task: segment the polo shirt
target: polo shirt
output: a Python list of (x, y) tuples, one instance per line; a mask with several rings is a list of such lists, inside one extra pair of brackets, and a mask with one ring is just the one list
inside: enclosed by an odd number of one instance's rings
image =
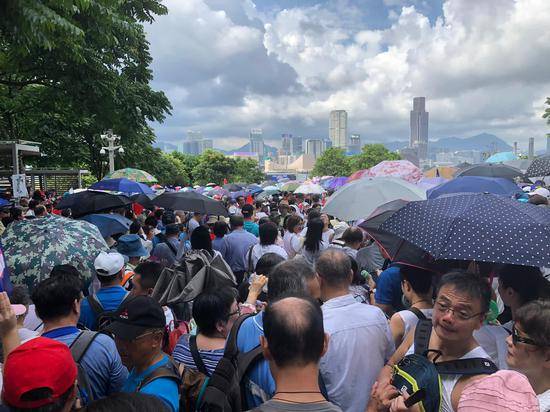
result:
[(382, 272), (378, 278), (375, 296), (376, 303), (383, 304), (392, 305), (395, 310), (397, 311), (405, 309), (402, 302), (401, 275), (399, 266), (392, 265)]
[(244, 226), (243, 226), (246, 231), (252, 234), (257, 237), (259, 237), (259, 226), (258, 224), (251, 221), (246, 221), (245, 219), (244, 224)]
[[(99, 289), (95, 295), (102, 305), (105, 311), (112, 311), (116, 310), (127, 295), (128, 292), (120, 285), (114, 285), (116, 286), (103, 287)], [(91, 330), (96, 330), (97, 328), (96, 322), (97, 318), (90, 305), (87, 299), (82, 299), (81, 304), (81, 312), (79, 322), (82, 325)]]
[(224, 237), (227, 247), (225, 259), (231, 268), (233, 272), (241, 272), (246, 270), (248, 265), (247, 262), (247, 253), (251, 246), (258, 243), (258, 239), (252, 234), (242, 229), (236, 229)]

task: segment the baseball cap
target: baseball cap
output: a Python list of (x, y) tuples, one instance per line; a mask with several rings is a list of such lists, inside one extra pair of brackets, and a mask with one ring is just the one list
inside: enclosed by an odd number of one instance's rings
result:
[[(68, 391), (75, 382), (77, 377), (77, 369), (69, 348), (66, 344), (44, 337), (38, 337), (29, 340), (16, 348), (7, 356), (3, 369), (4, 379), (2, 394), (3, 401), (10, 406), (29, 410), (53, 403)], [(47, 392), (44, 398), (29, 400), (25, 399), (25, 393), (41, 388), (46, 388)]]
[(529, 382), (525, 376), (517, 372), (508, 370), (501, 370), (493, 374), (477, 380), (465, 386), (462, 392), (457, 411), (462, 412), (493, 411), (503, 411), (532, 412), (539, 411), (539, 405), (535, 394)]
[(115, 313), (112, 323), (105, 329), (116, 337), (123, 340), (130, 341), (134, 339), (148, 330), (155, 329), (163, 329), (167, 323), (163, 309), (157, 301), (149, 296), (137, 296), (123, 301)]
[(534, 190), (535, 191), (529, 192), (529, 194), (530, 196), (535, 195), (540, 195), (546, 198), (550, 198), (550, 192), (549, 190), (545, 188), (540, 187)]
[(334, 234), (333, 239), (336, 240), (340, 239), (344, 233), (349, 227), (349, 225), (345, 222), (340, 222), (333, 226)]
[(241, 212), (244, 217), (250, 217), (252, 216), (254, 211), (254, 207), (253, 206), (249, 204), (246, 204), (242, 207)]
[(125, 265), (125, 261), (124, 256), (117, 252), (107, 252), (101, 251), (95, 260), (94, 265), (95, 269), (98, 276), (112, 276), (118, 274)]

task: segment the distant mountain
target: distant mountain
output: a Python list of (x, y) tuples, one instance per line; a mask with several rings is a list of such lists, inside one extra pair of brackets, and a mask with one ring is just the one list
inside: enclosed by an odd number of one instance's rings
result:
[[(223, 151), (226, 155), (231, 155), (236, 152), (250, 152), (251, 147), (250, 142), (237, 149)], [(269, 157), (273, 157), (277, 156), (278, 149), (274, 147), (268, 145), (264, 143), (264, 147), (266, 152), (266, 156)]]
[[(429, 152), (434, 153), (444, 151), (452, 151), (475, 150), (483, 152), (494, 152), (511, 151), (514, 149), (502, 139), (494, 135), (486, 133), (482, 133), (471, 137), (465, 138), (449, 137), (436, 140), (430, 140), (429, 145)], [(383, 143), (388, 150), (395, 151), (408, 146), (408, 141), (393, 141), (391, 142)]]

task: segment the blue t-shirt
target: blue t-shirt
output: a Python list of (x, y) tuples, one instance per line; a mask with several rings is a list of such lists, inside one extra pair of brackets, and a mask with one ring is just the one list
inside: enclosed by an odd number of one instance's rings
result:
[[(169, 407), (172, 412), (179, 412), (179, 390), (178, 385), (174, 379), (166, 378), (158, 378), (147, 384), (141, 388), (140, 392), (154, 396), (160, 399)], [(166, 365), (169, 361), (169, 357), (165, 354), (162, 359), (145, 370), (141, 373), (137, 374), (133, 368), (121, 390), (123, 392), (136, 392), (137, 388), (145, 377), (149, 376), (153, 371), (162, 366)]]
[[(117, 309), (128, 293), (122, 286), (116, 285), (117, 286), (101, 287), (95, 295), (102, 305), (105, 311), (113, 311)], [(83, 299), (81, 302), (81, 311), (79, 323), (89, 329), (94, 330), (97, 328), (96, 321), (96, 316), (91, 307), (87, 299)]]
[[(87, 373), (90, 383), (91, 389), (94, 399), (99, 399), (120, 391), (128, 375), (128, 371), (123, 365), (115, 344), (113, 340), (108, 336), (104, 334), (99, 334), (92, 342), (82, 358), (80, 363), (82, 367)], [(81, 331), (75, 327), (70, 326), (54, 329), (42, 334), (42, 336), (56, 340), (70, 346), (74, 341)]]
[[(263, 359), (251, 368), (245, 379), (246, 394), (247, 406), (251, 409), (257, 407), (274, 396), (275, 390), (275, 382), (270, 371), (268, 360)], [(258, 314), (248, 318), (242, 323), (237, 336), (237, 346), (240, 352), (247, 352), (257, 347), (260, 343), (260, 336), (264, 336), (263, 327), (263, 311)]]
[(401, 276), (399, 266), (392, 265), (382, 272), (379, 277), (376, 286), (375, 299), (376, 303), (383, 304), (392, 305), (396, 311), (404, 309), (402, 301)]
[(259, 237), (259, 225), (251, 221), (244, 221), (244, 226), (243, 226), (245, 230), (257, 237)]

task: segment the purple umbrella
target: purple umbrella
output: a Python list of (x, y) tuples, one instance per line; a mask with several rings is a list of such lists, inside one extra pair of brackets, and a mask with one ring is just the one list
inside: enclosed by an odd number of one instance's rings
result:
[(449, 180), (442, 177), (438, 177), (430, 178), (423, 177), (417, 184), (417, 186), (425, 190), (428, 190), (435, 187), (448, 181)]
[(348, 177), (343, 176), (345, 177), (334, 177), (327, 180), (326, 181), (321, 183), (322, 187), (327, 190), (334, 191), (345, 185), (347, 181)]

